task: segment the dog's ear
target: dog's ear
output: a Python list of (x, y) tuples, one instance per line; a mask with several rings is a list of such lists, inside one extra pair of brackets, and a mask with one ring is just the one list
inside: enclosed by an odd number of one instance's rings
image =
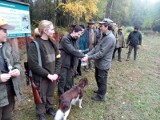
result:
[(83, 88), (88, 85), (88, 79), (86, 78), (82, 78), (81, 80), (80, 78), (79, 85), (80, 86)]

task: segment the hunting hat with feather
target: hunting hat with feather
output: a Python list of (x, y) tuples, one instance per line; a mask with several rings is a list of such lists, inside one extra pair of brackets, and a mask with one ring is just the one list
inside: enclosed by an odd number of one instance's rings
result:
[(118, 30), (122, 30), (124, 28), (120, 27), (119, 26)]
[(95, 24), (95, 21), (91, 19), (90, 19), (88, 23), (89, 24)]
[(6, 20), (0, 17), (0, 28), (8, 30), (12, 30), (16, 28), (15, 27), (11, 25), (8, 24)]

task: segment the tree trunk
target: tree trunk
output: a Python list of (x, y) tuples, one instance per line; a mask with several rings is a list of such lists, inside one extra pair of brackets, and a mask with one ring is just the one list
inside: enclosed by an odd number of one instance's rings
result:
[(109, 18), (113, 19), (112, 18), (112, 14), (113, 4), (113, 0), (111, 2), (110, 11)]
[(112, 14), (113, 4), (113, 0), (112, 0), (108, 1), (108, 2), (106, 10), (106, 16), (107, 18), (111, 18)]

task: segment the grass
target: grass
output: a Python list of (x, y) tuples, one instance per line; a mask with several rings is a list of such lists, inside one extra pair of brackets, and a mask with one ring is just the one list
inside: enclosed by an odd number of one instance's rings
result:
[[(132, 55), (130, 61), (125, 61), (127, 54), (127, 49), (123, 49), (122, 62), (118, 62), (117, 60), (113, 60), (112, 67), (109, 72), (108, 85), (108, 91), (106, 95), (106, 102), (96, 102), (91, 100), (90, 97), (94, 95), (93, 90), (97, 89), (95, 80), (94, 75), (94, 71), (90, 71), (86, 73), (83, 71), (83, 77), (89, 77), (89, 86), (85, 89), (84, 98), (82, 104), (83, 109), (79, 109), (77, 106), (73, 106), (69, 115), (68, 120), (160, 120), (160, 61), (160, 39), (159, 34), (154, 34), (150, 35), (143, 35), (143, 45), (138, 54), (138, 60), (134, 61)], [(31, 88), (24, 85), (23, 89), (24, 93), (23, 102), (20, 103), (16, 102), (16, 108), (14, 112), (14, 120), (36, 120), (35, 112), (32, 95)], [(56, 91), (55, 93), (55, 103), (54, 108), (58, 108), (58, 99)], [(77, 83), (81, 77), (77, 77), (74, 82)], [(53, 120), (52, 117), (47, 116), (49, 120)], [(22, 55), (22, 60), (25, 59), (25, 55)]]

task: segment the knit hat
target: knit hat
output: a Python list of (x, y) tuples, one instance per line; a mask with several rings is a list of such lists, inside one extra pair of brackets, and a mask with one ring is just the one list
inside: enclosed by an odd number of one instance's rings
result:
[(138, 26), (134, 26), (134, 29), (138, 30), (140, 28)]

